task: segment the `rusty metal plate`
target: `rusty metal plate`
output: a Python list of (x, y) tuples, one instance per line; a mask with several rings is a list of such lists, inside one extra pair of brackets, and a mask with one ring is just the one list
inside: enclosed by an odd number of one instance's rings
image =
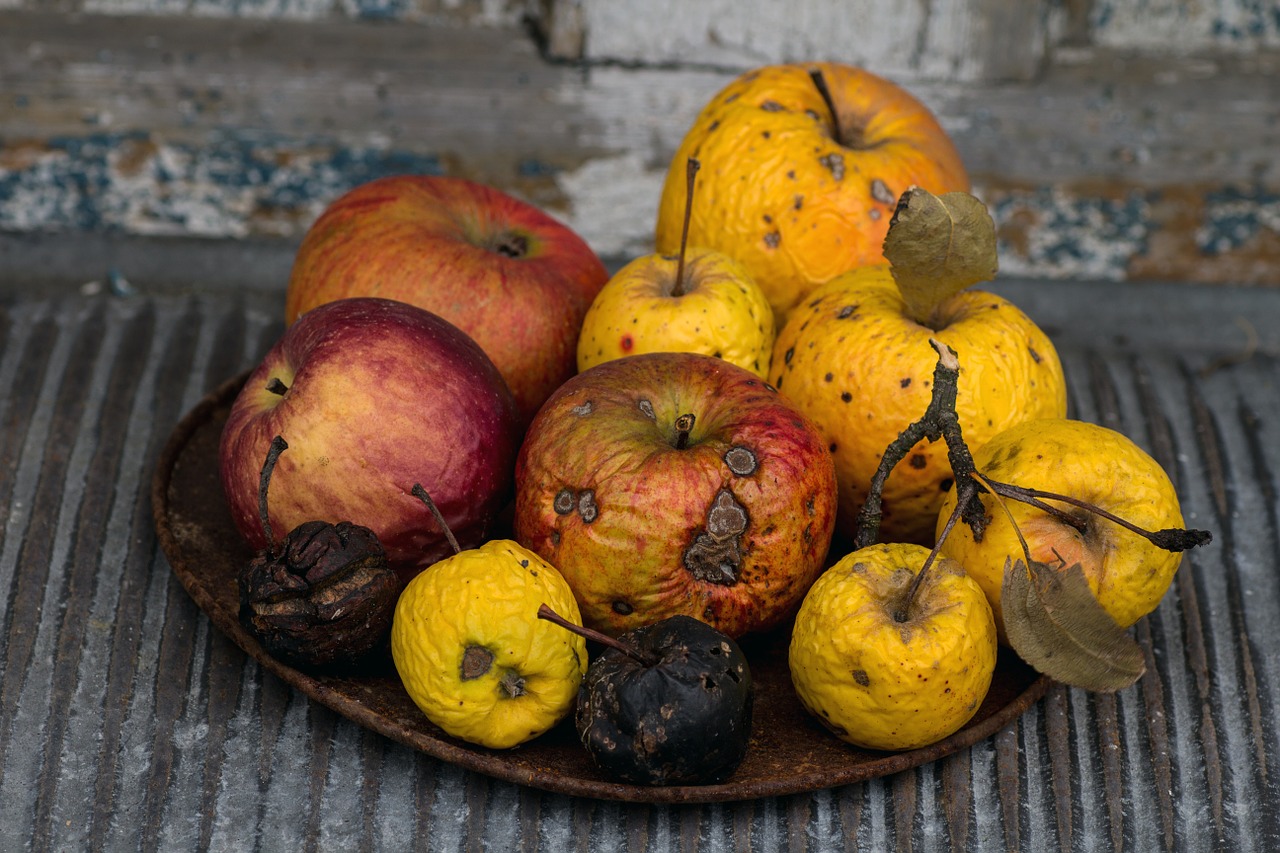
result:
[(305, 695), (362, 726), (442, 760), (504, 780), (565, 794), (631, 802), (714, 802), (793, 794), (885, 776), (934, 760), (985, 739), (1016, 719), (1043, 695), (1052, 683), (1002, 648), (989, 694), (972, 721), (957, 733), (928, 747), (899, 753), (860, 750), (834, 738), (803, 710), (791, 687), (786, 655), (788, 636), (785, 630), (742, 640), (756, 686), (753, 728), (746, 756), (734, 775), (723, 784), (650, 787), (613, 782), (596, 769), (568, 720), (519, 748), (503, 751), (484, 749), (451, 737), (428, 721), (403, 689), (388, 655), (357, 674), (311, 675), (274, 660), (238, 622), (237, 570), (253, 556), (232, 524), (218, 476), (217, 449), (222, 426), (247, 373), (225, 382), (184, 416), (171, 435), (158, 461), (152, 483), (153, 515), (158, 538), (177, 578), (213, 624), (262, 666)]

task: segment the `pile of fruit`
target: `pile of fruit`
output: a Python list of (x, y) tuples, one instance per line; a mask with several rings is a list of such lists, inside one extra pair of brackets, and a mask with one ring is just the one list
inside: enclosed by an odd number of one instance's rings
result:
[(972, 287), (996, 275), (995, 229), (946, 134), (922, 105), (893, 84), (850, 66), (822, 63), (761, 68), (735, 80), (706, 106), (674, 156), (659, 205), (654, 252), (610, 275), (586, 242), (546, 213), (491, 188), (453, 177), (400, 176), (370, 182), (335, 200), (304, 237), (286, 292), (287, 329), (236, 397), (220, 440), (220, 476), (235, 525), (258, 555), (239, 573), (241, 620), (269, 653), (302, 668), (355, 667), (388, 649), (408, 695), (447, 734), (495, 750), (523, 744), (571, 716), (584, 746), (606, 774), (638, 784), (696, 784), (728, 779), (748, 748), (753, 694), (750, 666), (736, 640), (765, 631), (788, 631), (791, 678), (800, 703), (837, 736), (867, 749), (910, 750), (949, 736), (972, 718), (988, 692), (1002, 642), (1050, 677), (1091, 689), (1117, 690), (1142, 675), (1144, 655), (1124, 630), (1161, 601), (1184, 551), (1209, 537), (1183, 528), (1176, 492), (1161, 467), (1123, 434), (1067, 418), (1066, 382), (1052, 341), (1012, 303)]

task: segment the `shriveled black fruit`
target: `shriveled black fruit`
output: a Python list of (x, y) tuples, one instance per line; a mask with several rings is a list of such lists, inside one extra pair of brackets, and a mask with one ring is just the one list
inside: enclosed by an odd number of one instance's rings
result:
[(635, 650), (634, 655), (609, 647), (591, 663), (580, 688), (574, 722), (582, 742), (599, 767), (613, 777), (636, 784), (655, 785), (716, 783), (729, 777), (745, 756), (751, 727), (753, 688), (747, 660), (738, 645), (723, 633), (689, 616), (676, 616), (625, 633), (617, 639)]
[(385, 553), (376, 535), (370, 529), (348, 522), (333, 524), (314, 520), (298, 526), (290, 533), (277, 554), (259, 553), (239, 575), (240, 621), (276, 658), (309, 668), (351, 664), (368, 654), (387, 637), (401, 586), (395, 572), (388, 566)]
[(282, 437), (274, 437), (262, 470), (259, 494), (260, 517), (269, 546), (243, 567), (238, 576), (240, 622), (272, 656), (304, 668), (324, 668), (354, 664), (382, 643), (388, 635), (401, 587), (397, 574), (388, 565), (385, 552), (376, 534), (369, 528), (346, 521), (335, 524), (321, 521), (304, 522), (289, 533), (281, 547), (276, 548), (267, 511), (267, 492), (272, 471), (280, 454), (289, 447)]

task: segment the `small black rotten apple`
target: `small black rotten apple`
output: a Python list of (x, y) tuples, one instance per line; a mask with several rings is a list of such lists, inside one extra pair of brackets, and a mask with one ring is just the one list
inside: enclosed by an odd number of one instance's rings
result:
[(308, 520), (292, 530), (277, 550), (267, 512), (267, 494), (275, 462), (288, 446), (282, 436), (274, 436), (260, 474), (259, 513), (266, 545), (239, 573), (240, 622), (274, 658), (308, 668), (348, 665), (358, 661), (385, 641), (401, 587), (396, 574), (387, 564), (386, 556), (378, 537), (368, 528), (345, 521), (336, 524)]
[(748, 748), (755, 692), (746, 656), (731, 638), (701, 621), (685, 616), (673, 616), (613, 638), (566, 622), (544, 605), (537, 615), (605, 645), (604, 651), (592, 661), (580, 686), (574, 722), (581, 741), (598, 766), (612, 777), (643, 785), (710, 784), (724, 781), (737, 769)]

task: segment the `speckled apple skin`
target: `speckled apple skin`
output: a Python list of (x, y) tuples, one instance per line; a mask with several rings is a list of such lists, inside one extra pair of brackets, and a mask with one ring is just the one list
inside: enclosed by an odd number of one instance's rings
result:
[[(279, 434), (289, 443), (273, 472), (268, 497), (271, 524), (277, 541), (306, 520), (349, 521), (371, 528), (381, 540), (390, 562), (405, 578), (452, 552), (429, 511), (411, 491), (416, 482), (427, 490), (464, 548), (480, 544), (510, 493), (519, 432), (514, 401), (496, 368), (475, 342), (447, 321), (423, 309), (391, 300), (356, 297), (315, 308), (287, 330), (249, 377), (234, 401), (220, 439), (220, 476), (234, 523), (254, 550), (267, 545), (258, 517), (258, 487), (261, 469), (273, 436)], [(274, 377), (289, 389), (283, 396), (266, 388)]]
[[(734, 638), (773, 627), (792, 614), (824, 565), (835, 520), (836, 488), (833, 461), (816, 427), (770, 386), (746, 370), (710, 356), (687, 353), (653, 353), (609, 361), (576, 376), (553, 394), (531, 425), (517, 459), (515, 525), (516, 539), (558, 567), (574, 591), (587, 625), (614, 635), (677, 614), (699, 618)], [(717, 582), (695, 572), (687, 557), (700, 536), (738, 559), (731, 583)], [(676, 419), (687, 412), (697, 416), (687, 448), (675, 447)], [(723, 501), (734, 519), (746, 522), (725, 527), (710, 512)]]
[[(485, 185), (461, 178), (398, 174), (359, 185), (331, 203), (307, 232), (297, 254), (286, 293), (286, 322), (292, 322), (302, 313), (336, 299), (365, 295), (402, 300), (439, 314), (475, 339), (505, 377), (526, 423), (550, 393), (576, 372), (576, 342), (585, 312), (609, 276), (604, 265), (581, 236), (539, 208)], [(513, 257), (499, 248), (512, 237), (522, 242), (523, 254)]]

